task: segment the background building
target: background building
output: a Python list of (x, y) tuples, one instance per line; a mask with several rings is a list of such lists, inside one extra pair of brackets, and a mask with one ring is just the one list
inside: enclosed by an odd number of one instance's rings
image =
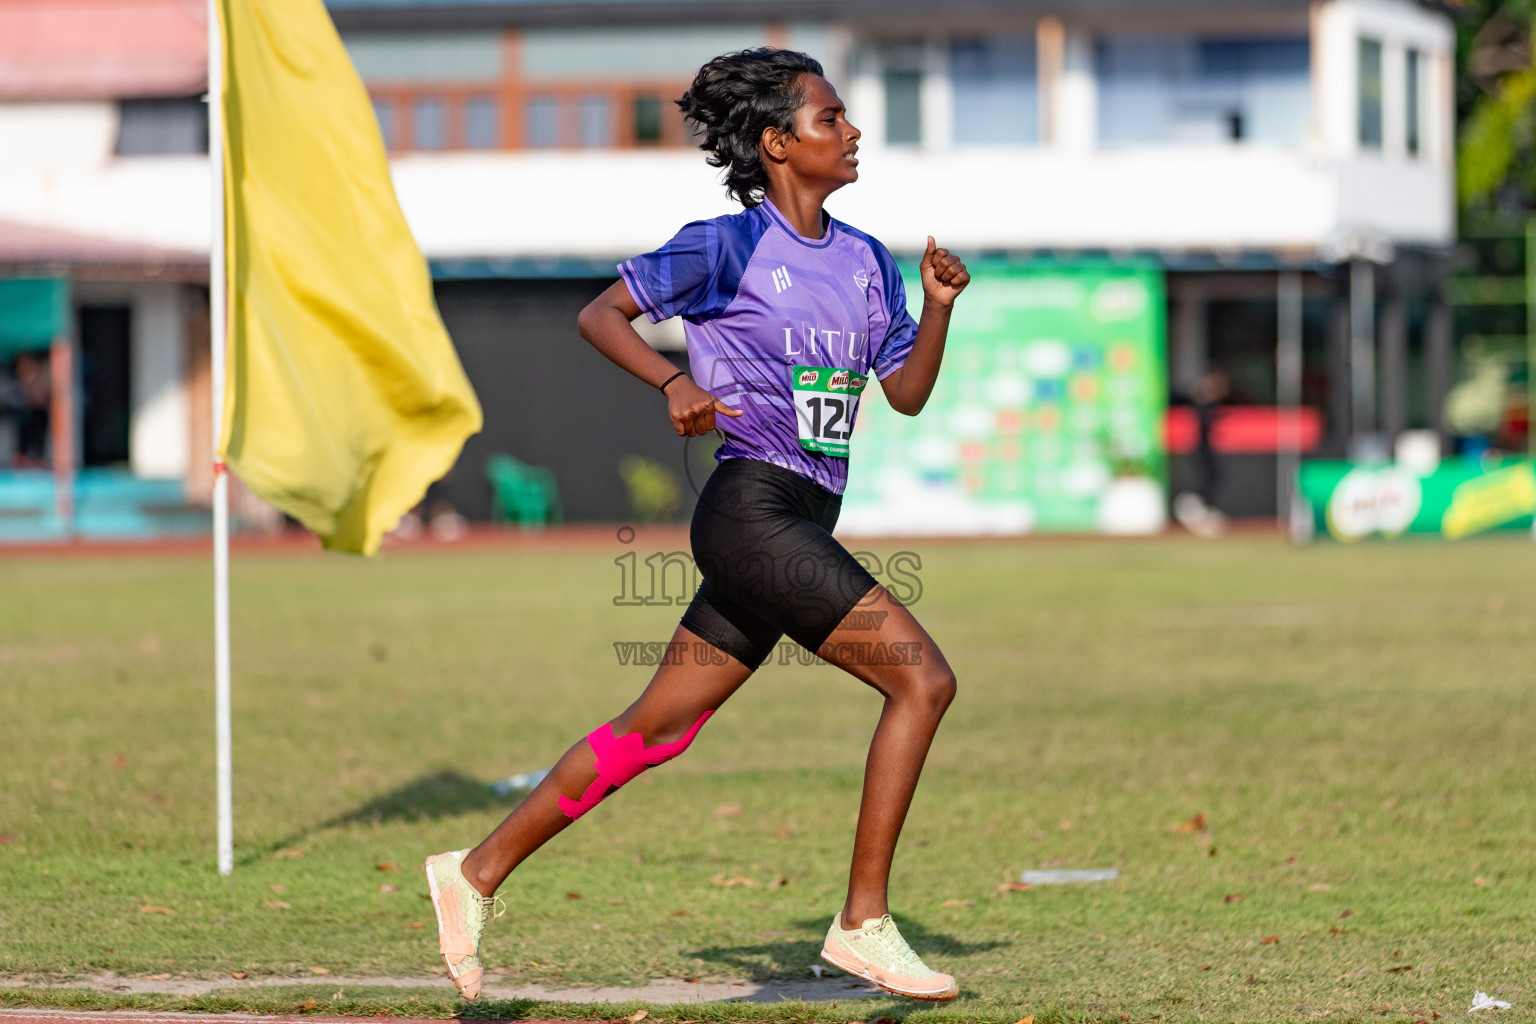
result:
[[(834, 214), (879, 236), (900, 257), (915, 257), (929, 233), (969, 258), (1002, 267), (1094, 264), (1151, 267), (1163, 284), (1156, 326), (1167, 339), (1163, 377), (1175, 405), (1213, 368), (1228, 377), (1234, 407), (1214, 439), (1220, 458), (1215, 503), (1232, 514), (1274, 513), (1277, 441), (1292, 436), (1319, 453), (1378, 447), (1409, 426), (1435, 427), (1452, 372), (1451, 320), (1439, 296), (1454, 235), (1453, 25), (1436, 7), (1404, 0), (973, 2), (933, 6), (893, 0), (773, 6), (739, 3), (331, 0), (328, 5), (374, 101), (406, 215), (433, 267), (442, 313), (486, 409), (486, 427), (435, 494), (472, 518), (489, 516), (492, 496), (481, 467), (494, 451), (554, 470), (569, 519), (622, 519), (635, 511), (619, 465), (626, 456), (687, 473), (657, 397), (609, 366), (575, 336), (575, 312), (613, 279), (616, 261), (664, 242), (683, 222), (732, 210), (672, 105), (700, 63), (719, 52), (767, 43), (805, 50), (821, 59), (863, 133), (860, 182), (828, 203)], [(0, 256), (7, 274), (49, 266), (73, 280), (74, 334), (84, 355), (115, 345), (129, 371), (112, 429), (128, 441), (92, 459), (202, 493), (206, 425), (195, 351), (206, 330), (205, 291), (195, 280), (209, 232), (201, 4), (171, 0), (18, 0), (0, 7), (0, 222)], [(116, 253), (111, 265), (31, 254), (23, 240), (42, 230)], [(647, 336), (682, 364), (680, 328), (661, 324)], [(1176, 455), (1196, 443), (1189, 419), (1175, 412), (1168, 437)], [(1174, 457), (1174, 490), (1194, 485), (1198, 460)]]

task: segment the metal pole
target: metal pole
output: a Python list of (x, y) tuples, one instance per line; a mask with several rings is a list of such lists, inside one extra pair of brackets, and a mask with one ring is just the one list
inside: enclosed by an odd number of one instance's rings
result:
[(223, 71), (220, 0), (208, 0), (208, 93), (209, 149), (212, 192), (212, 236), (210, 248), (210, 315), (213, 460), (214, 464), (213, 505), (215, 597), (216, 767), (218, 830), (218, 868), (220, 875), (231, 875), (234, 866), (233, 847), (231, 686), (230, 655), (228, 473), (220, 451), (223, 428), (227, 328), (225, 247)]
[(49, 353), (51, 390), (50, 412), (51, 455), (54, 480), (56, 517), (63, 537), (68, 538), (74, 534), (74, 485), (76, 446), (76, 407), (75, 396), (76, 380), (72, 341), (60, 335), (53, 340)]
[(1352, 441), (1375, 430), (1375, 267), (1365, 260), (1357, 260), (1351, 267), (1350, 290), (1350, 352)]
[(1303, 286), (1300, 272), (1283, 270), (1277, 279), (1277, 401), (1280, 425), (1277, 449), (1277, 517), (1283, 529), (1288, 520), (1292, 501), (1292, 491), (1299, 465), (1301, 445), (1300, 426), (1303, 368)]

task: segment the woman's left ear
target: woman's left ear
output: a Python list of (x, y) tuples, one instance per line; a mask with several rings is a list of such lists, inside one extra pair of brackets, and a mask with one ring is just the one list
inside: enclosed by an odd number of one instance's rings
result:
[(771, 158), (777, 160), (782, 160), (786, 158), (786, 134), (773, 127), (764, 129), (761, 139), (761, 145)]

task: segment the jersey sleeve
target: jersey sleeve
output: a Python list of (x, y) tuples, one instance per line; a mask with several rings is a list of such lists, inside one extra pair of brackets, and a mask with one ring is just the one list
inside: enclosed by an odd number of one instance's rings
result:
[(658, 250), (633, 257), (618, 266), (619, 273), (635, 302), (653, 323), (677, 316), (706, 318), (719, 313), (730, 300), (723, 292), (721, 235), (716, 221), (696, 221), (686, 225), (669, 241)]
[(891, 255), (880, 243), (871, 240), (881, 279), (882, 298), (888, 315), (888, 329), (875, 354), (872, 367), (877, 378), (883, 380), (903, 366), (914, 344), (918, 325), (908, 310), (906, 290), (900, 271)]

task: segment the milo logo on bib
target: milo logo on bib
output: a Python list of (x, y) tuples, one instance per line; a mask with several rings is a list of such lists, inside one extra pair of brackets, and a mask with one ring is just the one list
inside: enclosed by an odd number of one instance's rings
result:
[(869, 379), (846, 368), (793, 366), (789, 372), (795, 407), (800, 445), (806, 450), (841, 458), (848, 458), (849, 444), (859, 396)]

